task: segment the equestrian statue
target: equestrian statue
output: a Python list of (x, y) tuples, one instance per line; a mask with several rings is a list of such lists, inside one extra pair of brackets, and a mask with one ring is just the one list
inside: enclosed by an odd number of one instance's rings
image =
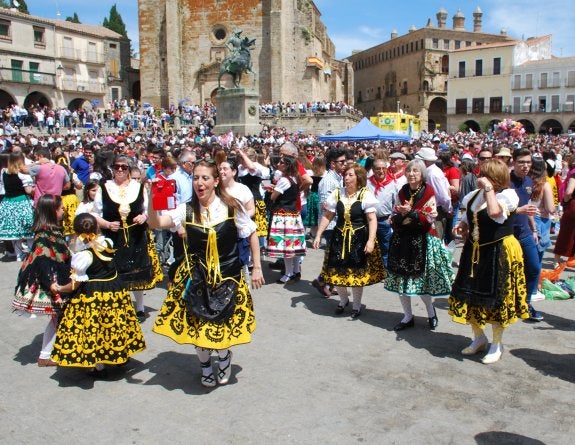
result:
[(256, 80), (256, 73), (252, 70), (251, 55), (250, 51), (254, 48), (256, 39), (250, 39), (247, 37), (240, 38), (242, 30), (238, 30), (233, 33), (232, 37), (226, 42), (226, 46), (230, 49), (230, 53), (222, 60), (220, 67), (220, 71), (218, 79), (218, 89), (222, 89), (221, 84), (221, 79), (224, 74), (229, 74), (233, 76), (233, 83), (236, 89), (240, 87), (241, 77), (244, 72), (251, 72)]

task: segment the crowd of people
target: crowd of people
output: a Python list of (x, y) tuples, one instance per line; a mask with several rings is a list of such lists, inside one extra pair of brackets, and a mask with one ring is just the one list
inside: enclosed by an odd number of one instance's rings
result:
[[(167, 279), (167, 295), (152, 330), (179, 343), (194, 344), (201, 370), (200, 383), (207, 388), (227, 383), (231, 376), (232, 346), (249, 342), (257, 324), (251, 290), (263, 286), (262, 256), (267, 257), (269, 267), (281, 271), (275, 285), (288, 286), (301, 280), (307, 248), (324, 249), (324, 261), (312, 284), (323, 298), (339, 297), (334, 313), (357, 320), (366, 309), (361, 299), (364, 286), (376, 286), (398, 295), (404, 313), (393, 329), (400, 332), (416, 325), (410, 299), (417, 296), (424, 302), (429, 330), (437, 330), (439, 322), (433, 298), (449, 296), (449, 314), (454, 322), (471, 325), (473, 340), (461, 353), (467, 356), (487, 351), (482, 363), (494, 363), (502, 357), (504, 329), (521, 318), (537, 322), (544, 318), (530, 303), (537, 292), (544, 251), (552, 247), (551, 232), (560, 231), (554, 250), (556, 264), (575, 254), (575, 208), (571, 201), (575, 190), (575, 149), (572, 138), (549, 135), (518, 139), (505, 135), (434, 132), (410, 142), (322, 143), (307, 134), (290, 134), (280, 128), (267, 128), (258, 136), (211, 135), (192, 125), (138, 135), (120, 127), (105, 135), (94, 132), (82, 134), (2, 135), (0, 233), (8, 257), (22, 262), (12, 307), (21, 315), (49, 317), (37, 365), (87, 368), (95, 379), (106, 377), (106, 366), (121, 365), (146, 346), (139, 324), (147, 319), (143, 293)], [(156, 192), (169, 183), (175, 191), (159, 209)], [(461, 258), (456, 272), (451, 265), (456, 242), (462, 246)], [(487, 323), (494, 329), (491, 343), (484, 332)], [(217, 354), (218, 368), (212, 367), (211, 354)]]

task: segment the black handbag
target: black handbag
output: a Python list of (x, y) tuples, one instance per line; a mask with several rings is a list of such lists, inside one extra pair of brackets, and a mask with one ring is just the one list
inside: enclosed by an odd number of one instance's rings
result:
[(182, 298), (186, 305), (188, 312), (204, 320), (216, 323), (223, 323), (231, 318), (235, 309), (239, 284), (234, 278), (227, 278), (214, 285), (208, 283), (206, 272), (206, 268), (201, 261), (197, 261), (191, 269)]

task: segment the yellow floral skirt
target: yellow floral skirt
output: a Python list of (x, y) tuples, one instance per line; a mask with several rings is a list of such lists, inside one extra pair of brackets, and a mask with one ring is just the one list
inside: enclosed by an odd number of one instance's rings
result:
[(166, 336), (180, 344), (192, 344), (198, 347), (218, 350), (228, 348), (235, 345), (249, 343), (251, 339), (251, 333), (256, 329), (256, 324), (252, 298), (246, 281), (242, 274), (236, 297), (236, 305), (232, 316), (226, 321), (218, 323), (201, 319), (195, 315), (187, 312), (186, 304), (182, 298), (184, 294), (186, 282), (189, 275), (185, 261), (177, 270), (173, 282), (168, 291), (167, 296), (156, 319), (153, 331)]
[(73, 235), (75, 232), (73, 227), (73, 223), (75, 218), (75, 213), (79, 203), (78, 197), (74, 194), (62, 195), (62, 204), (64, 212), (62, 222), (63, 227), (65, 236)]
[(126, 362), (130, 356), (145, 349), (145, 341), (128, 291), (124, 289), (117, 279), (109, 281), (87, 281), (80, 290), (67, 304), (62, 319), (59, 324), (53, 351), (51, 357), (59, 366), (80, 367), (93, 367), (97, 364), (121, 364)]

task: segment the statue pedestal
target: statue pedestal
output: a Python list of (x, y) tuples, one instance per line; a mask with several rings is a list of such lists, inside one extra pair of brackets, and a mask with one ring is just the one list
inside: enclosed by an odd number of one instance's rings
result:
[(243, 88), (232, 88), (219, 90), (216, 97), (216, 104), (217, 114), (216, 125), (214, 129), (214, 134), (219, 135), (230, 131), (243, 136), (260, 134), (262, 126), (259, 121), (259, 93), (254, 90), (247, 90)]

